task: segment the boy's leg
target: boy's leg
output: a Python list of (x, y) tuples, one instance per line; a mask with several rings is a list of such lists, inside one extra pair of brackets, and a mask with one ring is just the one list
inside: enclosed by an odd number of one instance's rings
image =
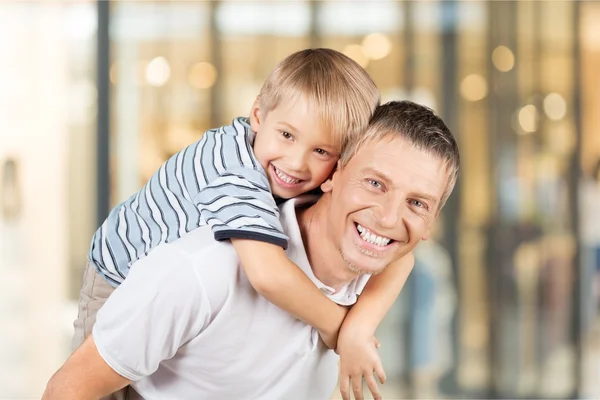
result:
[[(96, 271), (94, 267), (88, 259), (84, 272), (82, 287), (80, 291), (80, 295), (78, 307), (78, 314), (77, 318), (74, 322), (74, 336), (72, 342), (72, 350), (75, 350), (91, 333), (96, 320), (96, 315), (98, 311), (103, 305), (114, 290)], [(120, 391), (116, 392), (109, 396), (101, 400), (126, 400), (127, 396), (128, 386)]]
[(95, 268), (90, 261), (88, 261), (83, 276), (83, 284), (80, 293), (78, 308), (78, 314), (77, 318), (74, 322), (74, 336), (72, 342), (72, 350), (75, 350), (91, 333), (96, 320), (96, 314), (114, 290), (96, 271)]

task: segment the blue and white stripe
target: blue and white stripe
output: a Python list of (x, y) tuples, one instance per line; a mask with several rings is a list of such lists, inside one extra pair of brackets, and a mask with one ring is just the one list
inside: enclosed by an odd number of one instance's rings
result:
[(141, 190), (113, 209), (106, 220), (93, 237), (89, 258), (95, 264), (99, 274), (112, 286), (117, 286), (125, 279), (133, 262), (145, 256), (156, 246), (176, 240), (199, 226), (211, 225), (217, 240), (244, 238), (263, 241), (287, 247), (287, 240), (279, 220), (279, 211), (271, 193), (266, 174), (252, 152), (253, 133), (246, 118), (237, 118), (229, 125), (206, 132), (201, 139), (171, 157), (151, 178)]

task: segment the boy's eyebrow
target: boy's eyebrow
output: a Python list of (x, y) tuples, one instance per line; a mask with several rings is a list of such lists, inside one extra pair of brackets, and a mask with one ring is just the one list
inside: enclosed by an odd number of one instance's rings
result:
[(289, 130), (297, 132), (299, 130), (296, 128), (292, 125), (287, 122), (283, 121), (280, 121), (279, 124), (287, 127)]

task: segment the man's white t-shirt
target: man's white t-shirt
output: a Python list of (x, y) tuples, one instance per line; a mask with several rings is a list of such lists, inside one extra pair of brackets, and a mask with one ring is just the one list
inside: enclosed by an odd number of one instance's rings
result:
[[(99, 352), (108, 365), (121, 375), (133, 381), (132, 385), (142, 399), (269, 399), (329, 399), (336, 385), (338, 356), (323, 344), (314, 328), (296, 319), (257, 294), (248, 281), (235, 251), (230, 243), (215, 241), (210, 227), (201, 227), (175, 242), (159, 246), (147, 257), (134, 264), (128, 277), (99, 311), (92, 333)], [(297, 221), (295, 209), (315, 199), (307, 196), (300, 199), (293, 199), (280, 206), (283, 229), (290, 239), (287, 254), (326, 295), (339, 304), (348, 305), (355, 303), (369, 277), (361, 276), (336, 293), (317, 279), (310, 268)]]

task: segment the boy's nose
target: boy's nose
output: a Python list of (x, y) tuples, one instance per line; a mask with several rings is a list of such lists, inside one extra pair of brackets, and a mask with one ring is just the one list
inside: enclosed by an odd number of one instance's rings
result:
[(288, 164), (289, 168), (293, 170), (293, 171), (290, 171), (290, 173), (294, 171), (298, 172), (305, 172), (306, 170), (306, 155), (302, 152), (296, 152), (288, 155)]

